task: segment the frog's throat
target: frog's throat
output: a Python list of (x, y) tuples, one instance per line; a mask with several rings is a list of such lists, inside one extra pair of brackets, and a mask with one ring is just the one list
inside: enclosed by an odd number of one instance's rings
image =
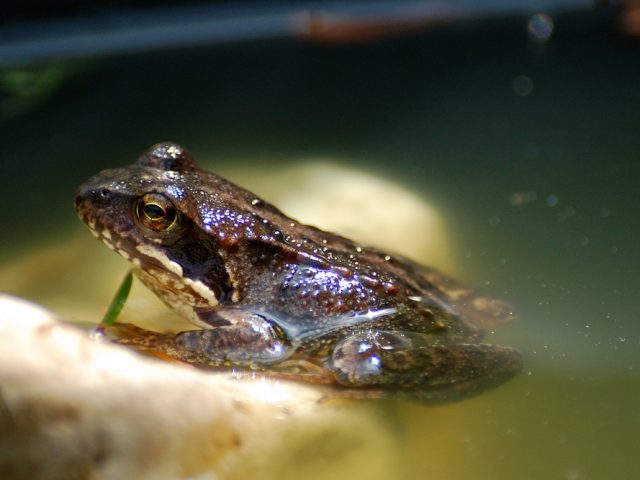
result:
[[(195, 324), (203, 327), (207, 325), (202, 323), (197, 313), (197, 309), (216, 307), (218, 300), (208, 288), (200, 282), (189, 279), (176, 276), (172, 273), (151, 267), (146, 270), (142, 268), (136, 267), (134, 272), (141, 282), (157, 295), (163, 303), (179, 313), (182, 317)], [(204, 288), (208, 293), (205, 298), (200, 294)]]

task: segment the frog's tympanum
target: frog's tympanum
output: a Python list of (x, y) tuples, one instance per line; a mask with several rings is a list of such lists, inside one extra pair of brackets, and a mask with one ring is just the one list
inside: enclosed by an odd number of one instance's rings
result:
[(297, 222), (250, 192), (198, 167), (183, 146), (164, 142), (151, 148), (129, 167), (103, 171), (79, 188), (75, 204), (80, 217), (97, 237), (133, 264), (137, 276), (169, 306), (202, 329), (167, 334), (143, 330), (128, 324), (117, 324), (112, 328), (121, 343), (156, 352), (193, 364), (260, 371), (269, 376), (297, 379), (335, 385), (339, 391), (362, 397), (398, 397), (428, 401), (456, 399), (505, 381), (521, 369), (521, 356), (512, 348), (482, 343), (483, 324), (512, 316), (506, 304), (479, 295), (434, 270), (417, 265), (401, 257), (366, 248), (340, 236)]

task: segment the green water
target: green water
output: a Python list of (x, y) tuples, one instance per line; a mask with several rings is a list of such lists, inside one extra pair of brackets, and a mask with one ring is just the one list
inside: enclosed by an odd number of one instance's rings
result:
[(72, 208), (73, 188), (99, 169), (131, 162), (135, 155), (156, 141), (172, 139), (223, 166), (247, 161), (275, 163), (313, 156), (335, 158), (402, 183), (424, 196), (445, 218), (460, 279), (509, 300), (518, 309), (519, 321), (489, 336), (489, 340), (519, 347), (525, 356), (525, 371), (511, 383), (476, 398), (444, 407), (397, 404), (398, 478), (495, 479), (634, 479), (640, 474), (637, 458), (640, 419), (637, 404), (640, 392), (639, 250), (638, 181), (640, 177), (640, 43), (597, 23), (559, 30), (547, 45), (531, 42), (519, 23), (505, 23), (440, 29), (424, 35), (369, 44), (321, 45), (294, 40), (213, 47), (110, 58), (65, 67), (74, 74), (53, 76), (59, 81), (40, 98), (16, 110), (16, 93), (5, 93), (1, 119), (3, 219), (0, 260), (5, 263), (27, 251), (63, 238), (69, 228), (81, 229)]

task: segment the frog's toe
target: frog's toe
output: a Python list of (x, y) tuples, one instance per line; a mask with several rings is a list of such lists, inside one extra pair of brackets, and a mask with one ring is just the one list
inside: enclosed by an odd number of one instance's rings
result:
[(166, 335), (157, 332), (149, 331), (128, 323), (117, 323), (104, 328), (104, 334), (115, 343), (119, 344), (136, 346), (143, 348), (153, 348), (157, 347), (159, 343), (165, 339)]

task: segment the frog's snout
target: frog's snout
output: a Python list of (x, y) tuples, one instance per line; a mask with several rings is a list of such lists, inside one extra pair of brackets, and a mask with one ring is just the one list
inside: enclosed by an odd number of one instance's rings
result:
[(77, 189), (75, 199), (75, 208), (82, 220), (89, 212), (94, 212), (99, 209), (105, 208), (112, 202), (113, 192), (104, 187), (94, 186), (89, 183), (82, 185)]
[(88, 189), (83, 185), (76, 190), (75, 197), (75, 203), (74, 201), (75, 208), (80, 216), (86, 208), (85, 202), (88, 195)]
[(75, 199), (74, 205), (77, 213), (82, 220), (85, 221), (87, 214), (90, 209), (88, 199), (90, 196), (90, 189), (83, 185), (76, 190)]

